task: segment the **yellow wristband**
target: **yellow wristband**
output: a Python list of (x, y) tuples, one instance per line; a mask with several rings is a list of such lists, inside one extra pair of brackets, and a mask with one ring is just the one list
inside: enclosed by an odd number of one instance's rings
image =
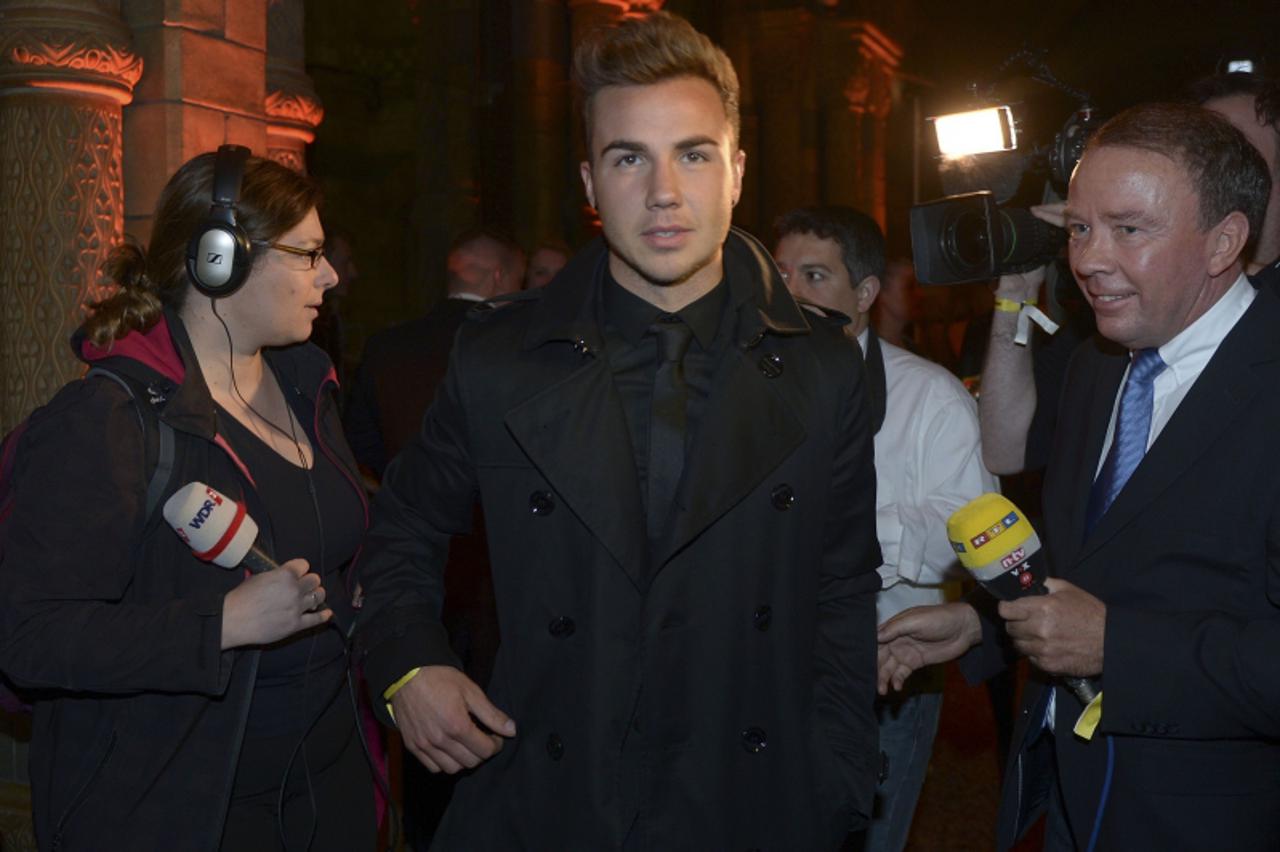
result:
[(420, 667), (415, 667), (391, 685), (384, 691), (383, 696), (385, 700), (390, 701), (398, 690), (399, 690), (420, 672)]
[(393, 722), (395, 721), (394, 714), (390, 701), (396, 693), (414, 677), (419, 673), (421, 667), (415, 667), (387, 688), (383, 693), (383, 697), (386, 702), (386, 709)]
[(1014, 313), (1020, 312), (1024, 306), (1033, 306), (1037, 304), (1037, 300), (1033, 298), (1020, 302), (1007, 299), (1000, 297), (996, 297), (994, 303), (995, 310), (1003, 312)]

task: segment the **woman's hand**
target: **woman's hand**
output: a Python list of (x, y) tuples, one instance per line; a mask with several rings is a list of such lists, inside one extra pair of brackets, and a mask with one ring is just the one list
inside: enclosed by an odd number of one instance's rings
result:
[(284, 563), (278, 568), (252, 576), (225, 596), (222, 620), (221, 650), (245, 646), (271, 643), (328, 621), (332, 616), (332, 610), (320, 609), (326, 596), (318, 575), (308, 572), (309, 566), (305, 559), (295, 559)]

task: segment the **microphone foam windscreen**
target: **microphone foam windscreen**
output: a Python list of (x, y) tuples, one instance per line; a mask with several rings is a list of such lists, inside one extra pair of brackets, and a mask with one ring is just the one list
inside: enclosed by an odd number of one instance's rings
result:
[(1030, 523), (1016, 506), (1001, 494), (988, 493), (979, 496), (955, 511), (947, 521), (948, 538), (962, 565), (981, 580), (987, 580), (1024, 562), (1040, 549), (1040, 541)]
[(226, 568), (239, 566), (258, 536), (258, 526), (246, 513), (243, 506), (204, 483), (191, 482), (174, 493), (164, 504), (163, 513), (166, 520), (174, 530), (192, 549), (197, 557)]

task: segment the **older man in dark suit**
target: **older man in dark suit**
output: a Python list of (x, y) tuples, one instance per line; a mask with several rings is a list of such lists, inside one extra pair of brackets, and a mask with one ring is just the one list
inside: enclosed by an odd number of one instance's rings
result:
[[(581, 168), (588, 199), (600, 213), (605, 236), (575, 257), (551, 285), (462, 326), (442, 389), (420, 433), (386, 472), (362, 574), (367, 596), (361, 631), (368, 681), (389, 704), (406, 743), (429, 769), (471, 772), (459, 783), (436, 843), (446, 849), (836, 849), (847, 834), (865, 824), (876, 774), (874, 598), (879, 586), (871, 436), (861, 363), (835, 323), (806, 315), (791, 298), (763, 247), (729, 225), (745, 167), (737, 142), (737, 79), (725, 54), (681, 19), (661, 13), (595, 34), (578, 52), (574, 74), (584, 92), (589, 159)], [(487, 695), (457, 670), (440, 623), (440, 567), (447, 535), (467, 524), (470, 498), (479, 492), (486, 517), (502, 640)]]
[[(1101, 337), (1083, 344), (1072, 361), (1044, 493), (1045, 535), (1052, 573), (1049, 595), (999, 604), (999, 618), (963, 603), (908, 611), (881, 628), (881, 686), (896, 685), (919, 662), (951, 658), (978, 644), (961, 662), (971, 678), (990, 674), (1006, 661), (1001, 636), (1037, 667), (1020, 722), (1000, 816), (999, 846), (1006, 849), (1047, 804), (1049, 849), (1273, 849), (1280, 834), (1280, 670), (1274, 658), (1280, 635), (1280, 470), (1271, 451), (1280, 428), (1280, 302), (1270, 290), (1255, 290), (1243, 274), (1242, 259), (1264, 217), (1270, 185), (1266, 164), (1244, 136), (1220, 117), (1194, 105), (1149, 105), (1117, 115), (1091, 139), (1070, 186), (1066, 216), (1072, 269), (1096, 316)], [(1072, 730), (1082, 709), (1071, 693), (1044, 675), (1096, 678), (1104, 693), (1097, 728)]]

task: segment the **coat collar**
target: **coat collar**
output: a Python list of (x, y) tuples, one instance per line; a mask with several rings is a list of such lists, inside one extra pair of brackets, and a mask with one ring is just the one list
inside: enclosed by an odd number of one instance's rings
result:
[[(740, 343), (755, 345), (764, 334), (794, 335), (809, 333), (810, 327), (802, 311), (786, 289), (776, 267), (764, 247), (754, 237), (735, 227), (731, 229), (724, 245), (725, 276), (730, 285), (731, 301), (737, 309), (737, 335)], [(575, 256), (561, 273), (548, 285), (535, 305), (523, 341), (523, 349), (533, 349), (551, 341), (572, 341), (591, 350), (602, 349), (603, 339), (597, 316), (597, 300), (609, 254), (605, 240), (600, 236)], [(739, 287), (745, 298), (739, 300), (735, 295)]]

